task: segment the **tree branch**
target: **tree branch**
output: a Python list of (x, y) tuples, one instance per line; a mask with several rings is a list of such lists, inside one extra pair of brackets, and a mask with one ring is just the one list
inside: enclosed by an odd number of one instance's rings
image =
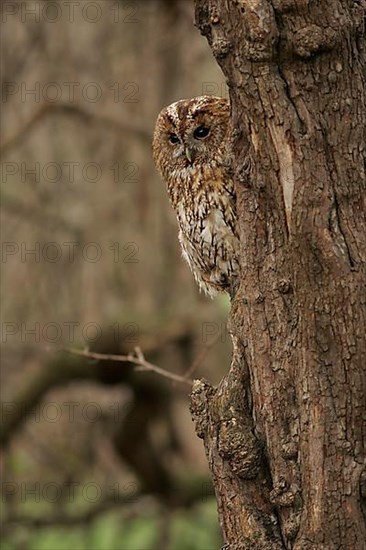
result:
[[(123, 369), (113, 368), (107, 361), (108, 354), (101, 354), (107, 363), (101, 367), (101, 360), (97, 361), (94, 370), (87, 361), (88, 358), (82, 350), (75, 350), (66, 357), (65, 354), (57, 353), (52, 361), (45, 361), (44, 356), (39, 356), (38, 359), (42, 365), (39, 373), (29, 381), (25, 387), (20, 388), (19, 393), (10, 401), (4, 404), (0, 435), (0, 444), (6, 446), (26, 419), (29, 413), (51, 388), (62, 385), (73, 380), (84, 380), (93, 379), (101, 383), (111, 384), (124, 382), (134, 386), (135, 382), (130, 379), (130, 369)], [(159, 336), (155, 331), (141, 335), (139, 342), (148, 354), (156, 354), (165, 347), (174, 343), (177, 347), (182, 344), (187, 345), (192, 337), (192, 331), (187, 323), (177, 323), (159, 331)], [(109, 334), (106, 329), (106, 338), (97, 345), (99, 349), (112, 349), (116, 347), (113, 334)], [(121, 342), (117, 348), (121, 353), (116, 356), (127, 356), (131, 353), (127, 342)], [(40, 348), (37, 346), (28, 348), (27, 353), (33, 355), (40, 352)], [(191, 384), (185, 379), (186, 386)], [(151, 380), (149, 385), (153, 391)], [(55, 347), (48, 350), (56, 351)], [(134, 363), (128, 359), (130, 365)], [(154, 389), (158, 390), (158, 383)], [(143, 366), (139, 363), (136, 367)], [(81, 360), (83, 356), (85, 361)]]
[[(104, 360), (126, 363), (131, 363), (137, 366), (134, 370), (150, 371), (169, 379), (177, 382), (192, 386), (193, 380), (170, 372), (147, 361), (139, 347), (135, 348), (134, 353), (130, 353), (126, 355), (110, 354), (91, 352), (87, 349), (81, 350), (74, 348), (66, 348), (61, 348), (61, 351), (65, 351), (72, 354), (100, 361)], [(48, 352), (52, 348), (46, 348)]]

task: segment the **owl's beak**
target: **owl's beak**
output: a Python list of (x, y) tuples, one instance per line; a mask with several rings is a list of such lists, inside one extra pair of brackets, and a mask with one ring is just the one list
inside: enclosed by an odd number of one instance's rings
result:
[(193, 158), (192, 151), (189, 147), (185, 147), (185, 153), (186, 157), (188, 160), (191, 165), (192, 163)]

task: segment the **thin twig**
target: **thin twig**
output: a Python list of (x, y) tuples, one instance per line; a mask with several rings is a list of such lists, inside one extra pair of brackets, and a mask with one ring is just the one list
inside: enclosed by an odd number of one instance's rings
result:
[(98, 360), (106, 360), (118, 362), (127, 362), (136, 365), (136, 370), (150, 371), (179, 383), (183, 383), (190, 386), (193, 384), (193, 381), (185, 376), (181, 376), (170, 372), (147, 361), (144, 356), (140, 348), (136, 346), (134, 353), (130, 353), (126, 355), (110, 354), (92, 352), (87, 349), (82, 350), (75, 348), (64, 347), (60, 350), (76, 355), (87, 358)]

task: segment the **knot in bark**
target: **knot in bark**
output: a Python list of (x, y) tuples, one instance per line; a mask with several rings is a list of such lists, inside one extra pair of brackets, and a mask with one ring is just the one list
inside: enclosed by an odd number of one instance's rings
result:
[(292, 290), (292, 286), (290, 281), (286, 279), (279, 281), (278, 285), (278, 289), (281, 294), (288, 294)]
[(317, 53), (333, 49), (335, 45), (337, 36), (336, 32), (332, 29), (320, 27), (317, 25), (313, 24), (298, 30), (295, 34), (293, 40), (293, 47), (295, 52), (299, 57), (308, 58)]
[(200, 439), (204, 438), (209, 422), (208, 414), (209, 416), (209, 404), (211, 399), (215, 392), (215, 389), (204, 379), (199, 380), (195, 380), (192, 387), (191, 396), (191, 404), (190, 408), (194, 423), (197, 435)]
[[(274, 484), (274, 487), (270, 494), (270, 502), (276, 506), (281, 507), (290, 507), (295, 504), (295, 500), (299, 493), (299, 488), (295, 485), (289, 486), (286, 480), (282, 478), (278, 482)], [(300, 504), (301, 498), (297, 498), (296, 507)]]
[(254, 0), (249, 3), (241, 0), (238, 3), (240, 9), (245, 30), (245, 40), (243, 46), (243, 54), (246, 59), (253, 61), (264, 61), (273, 59), (279, 35), (273, 9), (270, 3), (266, 0)]
[(214, 40), (212, 44), (212, 49), (213, 53), (216, 58), (217, 59), (221, 59), (227, 56), (231, 49), (231, 43), (227, 40), (224, 38), (219, 37)]
[(245, 479), (250, 479), (255, 478), (259, 470), (261, 458), (261, 451), (259, 443), (251, 431), (251, 427), (242, 420), (235, 416), (230, 419), (223, 421), (219, 429), (218, 444), (218, 449), (220, 456), (228, 461), (233, 472), (238, 476)]

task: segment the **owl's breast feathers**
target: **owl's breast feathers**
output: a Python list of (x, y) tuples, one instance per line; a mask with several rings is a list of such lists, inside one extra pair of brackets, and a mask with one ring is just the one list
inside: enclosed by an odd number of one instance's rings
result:
[(181, 174), (180, 188), (168, 189), (171, 201), (177, 216), (180, 230), (179, 237), (183, 251), (183, 255), (188, 262), (198, 284), (208, 295), (213, 296), (218, 292), (229, 288), (233, 278), (237, 276), (239, 268), (238, 263), (239, 242), (237, 229), (235, 192), (233, 182), (224, 169), (220, 167), (203, 166), (189, 173)]

